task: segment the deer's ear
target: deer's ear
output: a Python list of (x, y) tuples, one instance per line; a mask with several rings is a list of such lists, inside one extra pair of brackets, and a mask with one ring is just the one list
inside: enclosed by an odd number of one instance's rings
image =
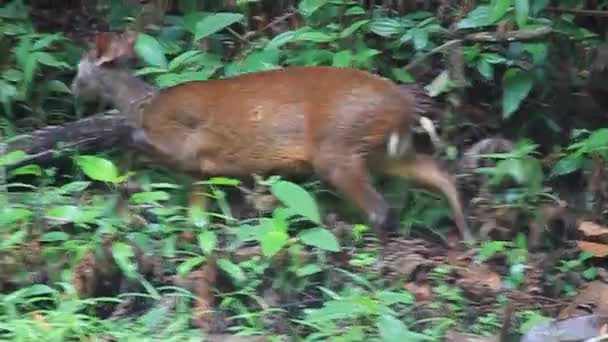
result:
[(129, 31), (122, 35), (111, 32), (100, 33), (96, 38), (96, 45), (95, 64), (99, 66), (109, 62), (111, 62), (121, 58), (132, 58), (134, 55), (134, 44), (137, 36), (137, 32)]

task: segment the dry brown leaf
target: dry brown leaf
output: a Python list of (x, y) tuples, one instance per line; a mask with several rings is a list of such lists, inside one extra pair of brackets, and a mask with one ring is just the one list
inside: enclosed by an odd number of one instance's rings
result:
[(593, 240), (604, 243), (608, 243), (608, 227), (603, 226), (599, 224), (589, 221), (584, 221), (579, 224), (578, 229), (581, 232), (588, 238), (593, 238)]
[(571, 304), (562, 310), (558, 315), (558, 319), (564, 319), (592, 313), (599, 315), (608, 315), (608, 284), (601, 281), (594, 281), (589, 283), (588, 283), (581, 288)]
[(458, 271), (460, 278), (456, 281), (457, 285), (467, 292), (478, 298), (483, 298), (487, 296), (495, 295), (500, 290), (502, 285), (500, 275), (489, 268), (488, 265), (472, 263), (469, 267), (463, 268)]
[(190, 273), (188, 277), (193, 281), (196, 298), (193, 310), (194, 312), (193, 323), (203, 331), (206, 332), (210, 332), (215, 324), (215, 317), (213, 314), (213, 307), (215, 300), (213, 293), (213, 289), (216, 284), (218, 270), (214, 257), (209, 258), (207, 263), (198, 270)]
[(432, 292), (431, 287), (427, 284), (418, 284), (414, 282), (411, 282), (404, 285), (404, 288), (410, 292), (413, 293), (417, 302), (423, 302), (430, 301), (432, 298)]
[(577, 240), (577, 245), (580, 250), (590, 253), (595, 257), (603, 258), (604, 257), (608, 256), (608, 244), (604, 244), (585, 241), (583, 241), (579, 240), (578, 242)]

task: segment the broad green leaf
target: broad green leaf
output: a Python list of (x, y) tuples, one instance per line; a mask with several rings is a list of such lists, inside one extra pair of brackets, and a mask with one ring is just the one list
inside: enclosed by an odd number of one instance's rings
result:
[(442, 93), (449, 91), (453, 83), (450, 79), (448, 71), (444, 70), (437, 76), (435, 78), (430, 84), (425, 87), (429, 94), (429, 96), (434, 97)]
[(529, 72), (526, 72), (518, 68), (509, 68), (505, 73), (502, 84), (503, 88), (502, 108), (503, 118), (507, 119), (510, 118), (513, 113), (518, 110), (523, 100), (527, 97), (531, 90), (533, 85), (533, 79)]
[(189, 50), (191, 51), (186, 51), (184, 52), (172, 59), (168, 66), (168, 70), (172, 71), (181, 67), (187, 66), (187, 65), (193, 61), (195, 57), (201, 54), (201, 52), (197, 50)]
[(388, 306), (393, 305), (397, 303), (408, 305), (415, 303), (415, 297), (410, 293), (405, 291), (401, 292), (382, 291), (378, 293), (378, 298), (382, 303), (384, 305)]
[(383, 342), (422, 341), (434, 341), (435, 339), (429, 336), (410, 331), (402, 321), (389, 314), (384, 314), (379, 316), (376, 324), (380, 337)]
[(28, 209), (23, 208), (3, 207), (0, 211), (0, 231), (6, 228), (10, 228), (10, 226), (18, 221), (28, 221), (30, 217), (34, 214)]
[(519, 28), (523, 28), (527, 23), (530, 11), (530, 0), (514, 0), (515, 2), (515, 15), (516, 21), (519, 27)]
[(531, 11), (533, 16), (536, 16), (550, 4), (550, 0), (533, 0), (531, 6)]
[(200, 182), (201, 184), (212, 185), (218, 185), (233, 186), (237, 186), (240, 184), (240, 180), (234, 178), (222, 177), (213, 177), (204, 182)]
[(287, 243), (289, 239), (289, 236), (286, 232), (278, 230), (274, 230), (268, 232), (262, 236), (261, 241), (261, 248), (264, 256), (268, 257), (272, 257), (282, 249)]
[(490, 20), (491, 22), (495, 22), (503, 17), (507, 12), (511, 6), (513, 0), (493, 0), (491, 1), (490, 10)]
[(246, 276), (242, 269), (231, 261), (224, 258), (220, 258), (217, 262), (218, 267), (222, 269), (225, 272), (234, 280), (238, 283), (242, 283), (242, 282), (246, 281)]
[(420, 50), (424, 49), (427, 45), (429, 41), (428, 31), (417, 28), (413, 28), (411, 31), (415, 49)]
[(50, 218), (70, 222), (79, 222), (83, 216), (82, 211), (78, 206), (68, 205), (61, 206), (55, 206), (48, 209), (45, 215)]
[(354, 7), (350, 7), (344, 14), (345, 16), (358, 15), (365, 15), (366, 13), (365, 9), (359, 6), (352, 6)]
[(71, 94), (71, 91), (65, 83), (61, 81), (57, 80), (48, 80), (46, 84), (46, 89), (53, 92), (64, 94)]
[(298, 8), (300, 12), (303, 16), (308, 17), (312, 15), (315, 12), (329, 2), (327, 1), (329, 0), (303, 0), (299, 2)]
[(575, 155), (570, 155), (558, 161), (552, 168), (550, 176), (552, 177), (564, 175), (569, 174), (578, 170), (582, 168), (584, 164), (584, 159), (579, 154), (573, 154)]
[(31, 49), (35, 51), (36, 50), (40, 50), (44, 49), (48, 47), (53, 43), (60, 40), (64, 40), (60, 33), (56, 33), (54, 34), (46, 35), (46, 36), (36, 41), (33, 45)]
[(38, 63), (49, 66), (57, 68), (66, 69), (71, 69), (71, 66), (65, 62), (60, 61), (55, 58), (52, 54), (45, 52), (35, 52), (32, 57), (37, 59)]
[(205, 230), (205, 231), (200, 234), (199, 234), (198, 238), (199, 246), (203, 252), (207, 255), (209, 255), (215, 250), (217, 243), (217, 234), (212, 230)]
[(306, 31), (297, 35), (294, 39), (294, 40), (301, 41), (308, 41), (312, 42), (321, 43), (330, 42), (335, 40), (335, 37), (332, 35), (330, 35), (320, 31)]
[(332, 65), (335, 67), (350, 67), (352, 66), (353, 56), (352, 52), (349, 50), (342, 50), (334, 55)]
[(292, 182), (282, 180), (272, 184), (270, 189), (273, 195), (279, 199), (284, 204), (300, 215), (318, 224), (321, 224), (321, 219), (319, 209), (315, 200), (312, 195), (303, 188)]
[(118, 241), (113, 243), (112, 248), (112, 255), (114, 259), (120, 268), (126, 276), (132, 279), (137, 278), (137, 266), (134, 259), (135, 255), (133, 248), (129, 245), (123, 242)]
[(56, 232), (49, 232), (42, 235), (39, 239), (41, 241), (46, 242), (67, 241), (70, 237), (67, 233), (58, 231), (54, 231)]
[(456, 26), (459, 29), (464, 29), (479, 28), (493, 24), (490, 18), (490, 7), (487, 5), (479, 5), (472, 11), (467, 14)]
[(114, 163), (107, 159), (94, 156), (90, 155), (82, 155), (76, 157), (76, 163), (85, 174), (92, 179), (99, 181), (108, 182), (115, 183), (119, 177), (118, 169), (116, 167)]
[(149, 191), (147, 192), (143, 192), (135, 193), (131, 196), (131, 200), (136, 203), (155, 203), (159, 201), (165, 201), (169, 200), (170, 196), (167, 192), (163, 191)]
[(324, 250), (334, 252), (340, 251), (340, 246), (338, 241), (334, 234), (330, 231), (326, 229), (322, 228), (314, 228), (305, 230), (298, 235), (303, 243)]
[(266, 44), (265, 49), (277, 49), (293, 40), (296, 36), (296, 32), (292, 31), (287, 31), (279, 34), (275, 36)]
[(28, 175), (41, 176), (42, 174), (42, 169), (39, 165), (31, 164), (23, 166), (11, 171), (11, 175), (15, 176), (18, 175)]
[(322, 271), (322, 267), (317, 264), (308, 264), (304, 266), (297, 268), (296, 273), (297, 277), (305, 277), (319, 272)]
[(13, 151), (6, 154), (0, 157), (0, 166), (3, 166), (17, 163), (29, 157), (29, 155), (23, 151), (19, 150), (15, 151)]
[(478, 257), (481, 262), (486, 261), (497, 253), (505, 251), (506, 243), (505, 241), (492, 240), (483, 242), (480, 248)]
[(156, 67), (167, 68), (167, 60), (162, 48), (159, 42), (154, 37), (144, 33), (140, 33), (137, 38), (134, 49), (138, 57), (139, 57), (148, 65), (154, 66)]
[(401, 34), (407, 28), (403, 23), (396, 19), (384, 17), (385, 18), (378, 18), (373, 20), (370, 25), (370, 31), (380, 36), (385, 37), (390, 37), (394, 35)]
[(360, 20), (353, 23), (347, 28), (343, 30), (340, 34), (340, 38), (345, 38), (351, 35), (362, 27), (370, 22), (370, 20), (366, 19), (362, 20)]
[(482, 76), (486, 79), (491, 81), (494, 77), (494, 70), (493, 66), (484, 59), (480, 59), (477, 65), (477, 69)]
[(179, 265), (176, 270), (178, 275), (181, 276), (185, 275), (192, 271), (192, 269), (193, 269), (203, 263), (206, 259), (205, 257), (201, 256), (194, 256), (196, 257), (189, 258)]
[(402, 68), (392, 68), (392, 73), (396, 80), (403, 83), (413, 83), (416, 81), (415, 80), (411, 74)]
[(57, 293), (57, 290), (56, 290), (49, 286), (42, 284), (36, 284), (26, 288), (26, 289), (23, 294), (24, 297), (35, 296), (48, 295), (52, 295)]
[(61, 191), (67, 193), (76, 193), (84, 190), (92, 183), (88, 181), (74, 181), (76, 182), (71, 182), (64, 185), (60, 188)]
[(198, 22), (196, 26), (195, 40), (199, 40), (222, 30), (231, 25), (244, 19), (244, 15), (239, 13), (222, 12), (218, 12), (205, 17)]

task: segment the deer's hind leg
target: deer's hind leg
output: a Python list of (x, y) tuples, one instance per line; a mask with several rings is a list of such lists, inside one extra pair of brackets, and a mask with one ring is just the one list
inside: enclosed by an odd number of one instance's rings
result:
[(441, 193), (445, 196), (452, 210), (454, 220), (464, 240), (472, 240), (473, 238), (468, 227), (458, 191), (454, 181), (448, 173), (440, 168), (436, 161), (430, 156), (421, 154), (417, 154), (407, 158), (397, 159), (388, 159), (383, 162), (382, 167), (382, 172), (387, 175), (404, 178), (420, 185)]

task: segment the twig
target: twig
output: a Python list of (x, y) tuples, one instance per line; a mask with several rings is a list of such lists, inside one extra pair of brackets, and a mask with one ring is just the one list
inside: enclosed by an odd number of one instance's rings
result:
[(253, 36), (258, 35), (262, 33), (273, 26), (287, 20), (293, 16), (299, 13), (299, 12), (296, 8), (291, 7), (288, 12), (282, 15), (275, 18), (269, 23), (267, 24), (263, 27), (255, 31), (248, 32), (248, 33), (243, 36), (243, 37), (248, 39), (249, 38)]
[(418, 58), (407, 64), (404, 68), (407, 71), (409, 71), (421, 62), (429, 57), (434, 54), (437, 53), (441, 52), (447, 49), (452, 46), (462, 42), (462, 40), (460, 39), (454, 39), (449, 41), (448, 41), (441, 45), (424, 54)]
[(608, 17), (608, 11), (602, 10), (596, 10), (574, 9), (566, 8), (552, 7), (547, 7), (544, 9), (551, 12), (566, 13), (567, 13), (586, 16), (603, 17)]
[(475, 42), (481, 42), (498, 43), (502, 42), (525, 41), (533, 40), (541, 38), (553, 32), (550, 27), (541, 27), (530, 31), (518, 31), (496, 32), (482, 32), (469, 34), (464, 37), (464, 41)]

